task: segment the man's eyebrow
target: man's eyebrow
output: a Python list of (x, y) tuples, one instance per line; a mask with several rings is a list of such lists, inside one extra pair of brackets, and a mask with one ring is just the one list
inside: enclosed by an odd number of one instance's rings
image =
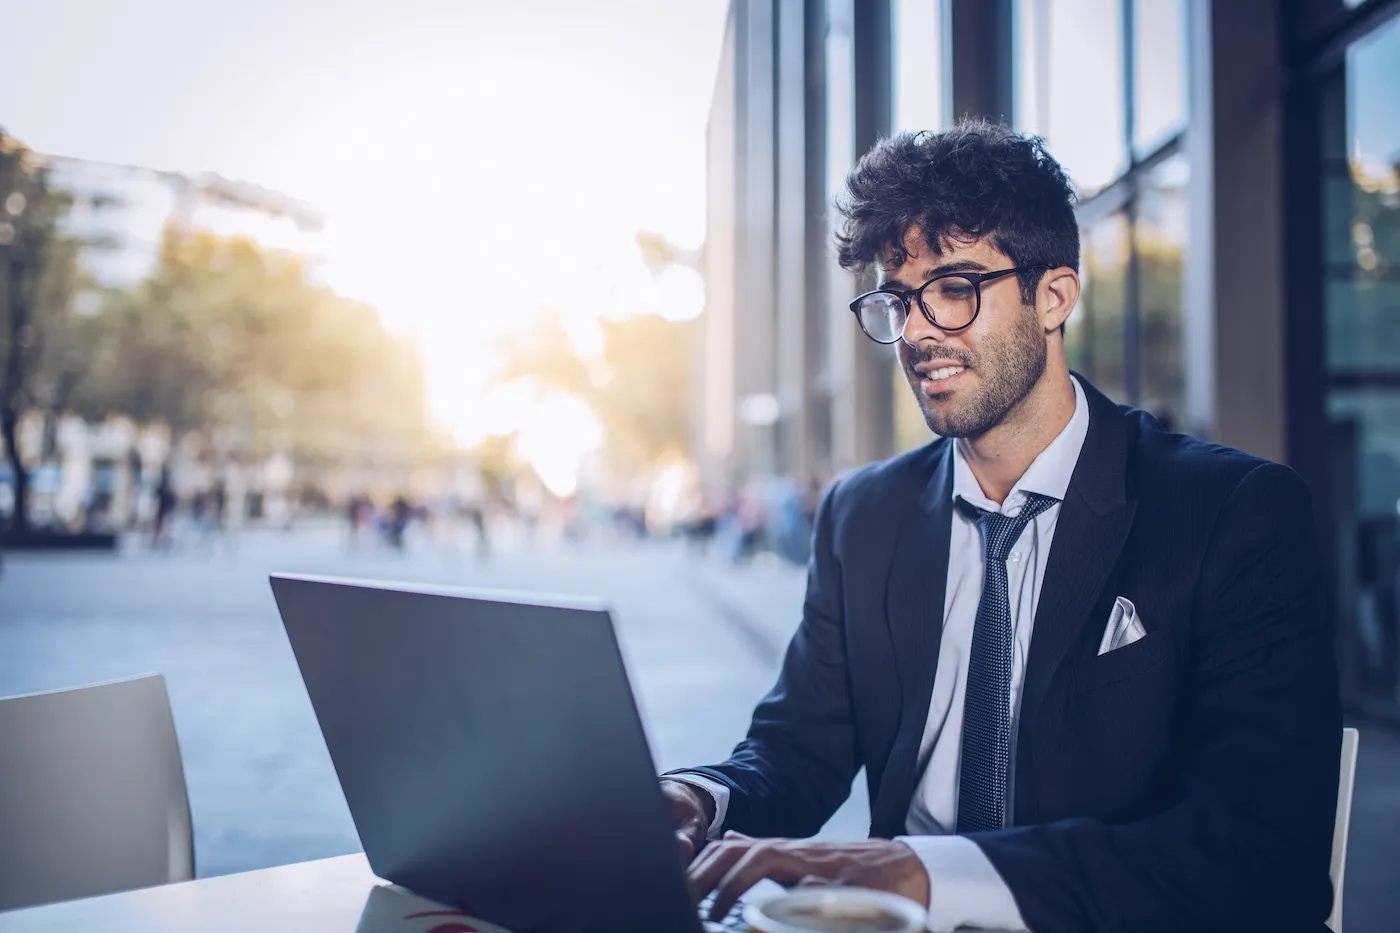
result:
[(957, 272), (980, 272), (987, 271), (987, 267), (982, 263), (968, 259), (964, 259), (946, 263), (930, 269), (925, 270), (923, 282), (940, 275)]
[[(920, 285), (938, 276), (958, 272), (980, 272), (987, 271), (987, 266), (974, 260), (964, 259), (943, 264), (923, 270)], [(919, 287), (918, 285), (909, 285), (897, 279), (888, 279), (877, 283), (877, 288), (903, 291), (912, 290)]]

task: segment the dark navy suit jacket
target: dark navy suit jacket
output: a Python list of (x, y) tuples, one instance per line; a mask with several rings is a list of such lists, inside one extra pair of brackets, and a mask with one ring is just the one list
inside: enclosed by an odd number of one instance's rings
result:
[[(1341, 721), (1332, 636), (1308, 488), (1286, 467), (1165, 431), (1149, 414), (1116, 406), (1085, 382), (1091, 417), (1088, 435), (1060, 512), (1034, 624), (1019, 716), (1012, 828), (972, 836), (1008, 884), (1033, 931), (1321, 930), (1330, 906), (1329, 860), (1337, 791)], [(917, 759), (937, 666), (951, 524), (952, 442), (942, 440), (838, 480), (819, 507), (802, 621), (787, 651), (778, 683), (756, 710), (748, 736), (722, 765), (695, 769), (731, 789), (725, 828), (761, 836), (803, 837), (815, 833), (845, 800), (858, 769), (866, 769), (874, 837), (900, 835), (919, 779)], [(1148, 633), (1141, 640), (1098, 657), (1100, 641), (1116, 596), (1131, 599)]]

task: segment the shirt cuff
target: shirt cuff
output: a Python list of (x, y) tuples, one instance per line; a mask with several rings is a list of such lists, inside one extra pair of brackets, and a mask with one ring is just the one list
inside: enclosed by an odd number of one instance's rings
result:
[(720, 837), (729, 802), (730, 790), (727, 786), (704, 775), (693, 772), (679, 772), (665, 775), (666, 779), (676, 780), (688, 784), (705, 792), (711, 797), (715, 805), (715, 816), (707, 832), (707, 839), (715, 840)]
[(964, 836), (946, 835), (942, 836), (899, 836), (894, 840), (906, 844), (922, 862), (929, 876), (930, 894), (928, 929), (934, 933), (946, 933), (961, 927), (969, 927), (1013, 931), (1028, 931), (1013, 895), (993, 865), (976, 843)]

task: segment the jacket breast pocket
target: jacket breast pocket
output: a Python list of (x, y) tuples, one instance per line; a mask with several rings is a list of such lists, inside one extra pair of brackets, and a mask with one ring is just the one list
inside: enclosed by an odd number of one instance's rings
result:
[(1142, 678), (1154, 673), (1170, 663), (1174, 655), (1174, 644), (1166, 631), (1154, 631), (1134, 642), (1101, 655), (1080, 659), (1073, 673), (1072, 690), (1075, 694), (1088, 693), (1130, 680)]

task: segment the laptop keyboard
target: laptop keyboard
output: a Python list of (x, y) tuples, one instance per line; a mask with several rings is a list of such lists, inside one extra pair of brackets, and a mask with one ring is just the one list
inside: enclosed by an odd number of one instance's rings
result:
[(786, 894), (788, 890), (778, 883), (764, 878), (747, 891), (726, 917), (717, 922), (707, 920), (708, 911), (713, 902), (713, 894), (706, 897), (700, 904), (698, 909), (704, 930), (708, 933), (745, 933), (748, 929), (743, 919), (743, 912), (746, 905), (751, 904), (761, 905)]
[(713, 893), (700, 902), (698, 909), (703, 928), (708, 933), (746, 933), (748, 928), (743, 919), (743, 901), (739, 902), (721, 921), (711, 921), (707, 919), (713, 900)]

